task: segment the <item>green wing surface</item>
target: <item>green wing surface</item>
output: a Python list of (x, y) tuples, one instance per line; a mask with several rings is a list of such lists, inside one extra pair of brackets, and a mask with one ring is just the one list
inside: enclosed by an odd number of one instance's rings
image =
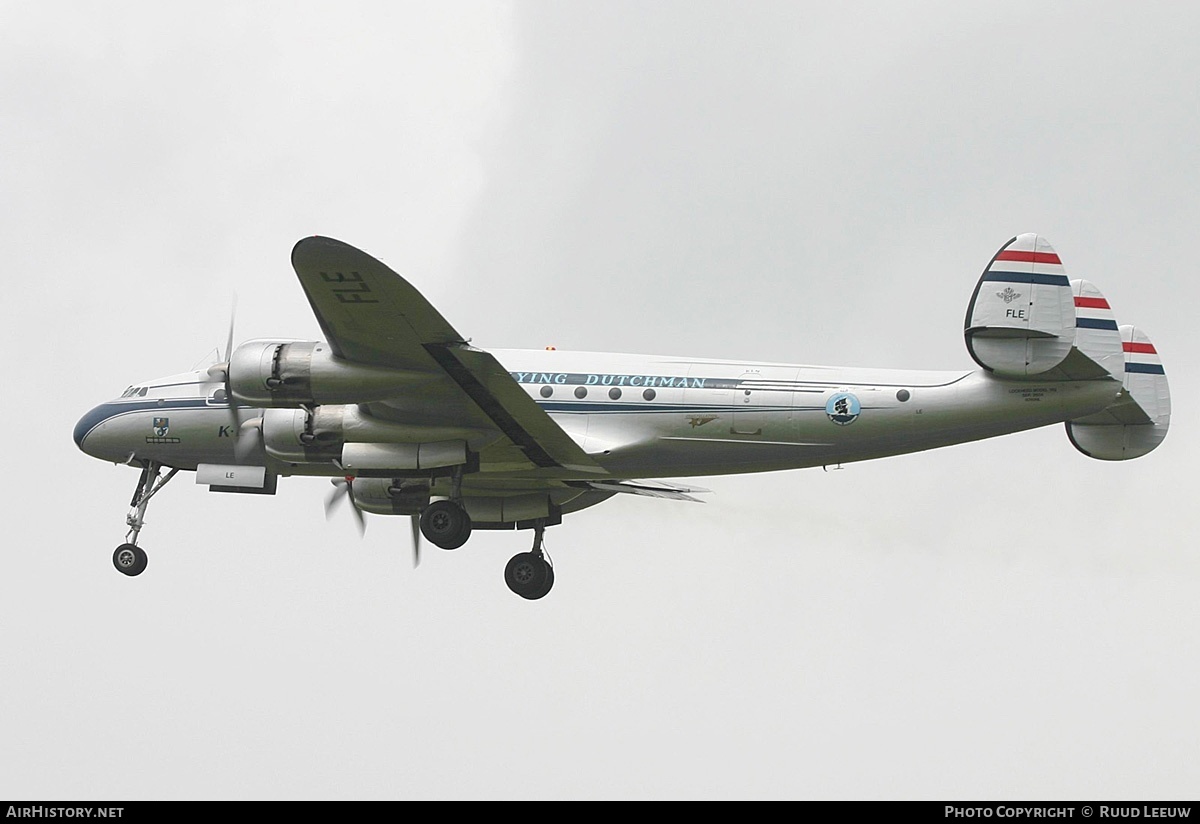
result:
[(356, 363), (428, 374), (408, 396), (364, 405), (369, 415), (417, 426), (493, 430), (497, 438), (481, 452), (481, 463), (506, 464), (514, 468), (559, 468), (592, 476), (605, 473), (523, 389), (491, 354), (468, 345), (462, 335), (404, 278), (379, 261), (359, 249), (327, 237), (308, 237), (295, 245), (291, 262), (329, 345), (336, 357)]

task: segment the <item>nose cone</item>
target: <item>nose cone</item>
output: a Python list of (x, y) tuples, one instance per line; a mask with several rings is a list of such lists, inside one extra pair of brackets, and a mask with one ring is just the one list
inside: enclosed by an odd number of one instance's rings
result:
[(90, 429), (92, 425), (90, 418), (92, 413), (88, 413), (77, 422), (73, 431), (73, 439), (78, 448), (82, 450), (85, 437)]
[(80, 418), (73, 430), (73, 439), (79, 449), (85, 453), (98, 458), (108, 458), (103, 449), (102, 440), (97, 430), (102, 428), (102, 423), (114, 414), (109, 404), (103, 404), (94, 408)]

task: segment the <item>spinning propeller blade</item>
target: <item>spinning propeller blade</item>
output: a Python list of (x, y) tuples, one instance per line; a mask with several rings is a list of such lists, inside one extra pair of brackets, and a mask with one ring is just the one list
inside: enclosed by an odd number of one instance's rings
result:
[(326, 499), (325, 510), (327, 520), (331, 519), (333, 513), (341, 504), (343, 500), (350, 499), (351, 507), (360, 536), (365, 533), (365, 519), (363, 513), (353, 502), (352, 477), (331, 479), (331, 482), (335, 488)]
[(233, 346), (235, 322), (237, 306), (237, 296), (235, 292), (232, 302), (226, 347), (224, 354), (224, 360), (227, 365), (230, 360)]
[(234, 453), (236, 462), (240, 464), (251, 462), (257, 458), (263, 443), (263, 420), (261, 416), (242, 422), (239, 418), (237, 406), (231, 387), (231, 363), (237, 306), (237, 297), (235, 293), (232, 303), (224, 357), (224, 361), (210, 367), (208, 372), (211, 377), (223, 383), (225, 399), (227, 403), (228, 427), (233, 433), (235, 441)]
[(420, 526), (420, 516), (414, 513), (411, 517), (411, 535), (412, 541), (413, 563), (414, 569), (418, 567), (420, 562), (421, 531)]
[[(246, 463), (253, 459), (263, 444), (263, 417), (257, 417), (241, 424), (235, 431), (235, 458), (239, 464)], [(236, 420), (236, 411), (233, 416)]]

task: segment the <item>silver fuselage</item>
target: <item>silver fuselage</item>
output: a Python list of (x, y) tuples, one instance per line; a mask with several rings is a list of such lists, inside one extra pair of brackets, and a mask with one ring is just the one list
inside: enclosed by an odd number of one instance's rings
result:
[[(1114, 400), (1122, 386), (1115, 380), (1045, 382), (999, 379), (983, 371), (945, 372), (841, 368), (538, 350), (492, 350), (519, 385), (613, 478), (674, 477), (747, 473), (836, 464), (908, 453), (1001, 435), (1079, 418), (1102, 410)], [(336, 461), (282, 460), (270, 454), (235, 455), (236, 424), (291, 411), (236, 405), (231, 411), (220, 380), (203, 370), (146, 382), (88, 412), (74, 428), (75, 443), (86, 453), (113, 462), (151, 461), (190, 471), (201, 464), (254, 463), (277, 475), (343, 475)], [(569, 475), (561, 469), (519, 469), (483, 466), (479, 475), (496, 480)], [(416, 443), (439, 439), (434, 426), (407, 426), (404, 438)]]

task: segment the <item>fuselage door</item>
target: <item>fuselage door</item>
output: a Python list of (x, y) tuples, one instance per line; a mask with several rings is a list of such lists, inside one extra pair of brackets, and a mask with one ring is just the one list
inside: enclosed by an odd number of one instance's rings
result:
[(765, 412), (763, 408), (768, 399), (769, 392), (765, 391), (761, 381), (763, 376), (757, 371), (748, 371), (740, 376), (732, 401), (732, 416), (731, 433), (741, 435), (761, 435), (765, 422)]

